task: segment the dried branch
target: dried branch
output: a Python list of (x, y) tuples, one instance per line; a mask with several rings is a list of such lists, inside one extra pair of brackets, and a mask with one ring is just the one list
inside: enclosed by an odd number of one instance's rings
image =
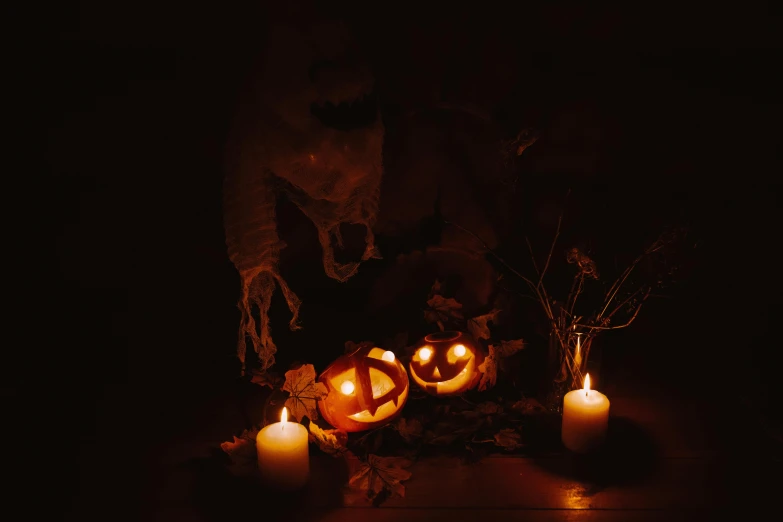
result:
[(598, 316), (599, 320), (609, 307), (619, 291), (637, 265), (647, 256), (660, 250), (664, 247), (667, 242), (663, 238), (663, 234), (661, 234), (651, 245), (646, 248), (644, 252), (640, 255), (628, 266), (617, 280), (613, 284), (607, 292), (605, 300), (605, 304)]
[(623, 273), (613, 284), (610, 288), (605, 299), (605, 303), (604, 307), (598, 315), (599, 318), (605, 313), (619, 290), (630, 275), (633, 270), (643, 258), (647, 254), (642, 254), (633, 261), (629, 267), (627, 267)]
[[(631, 301), (635, 297), (642, 292), (643, 288), (639, 288), (631, 294), (624, 300), (613, 309), (606, 317), (608, 319), (610, 318), (625, 305)], [(649, 296), (649, 289), (647, 293)]]
[(537, 276), (541, 279), (541, 273), (538, 268), (533, 251), (531, 244), (528, 237), (526, 236), (525, 235), (525, 240), (530, 254), (533, 266)]
[[(538, 284), (541, 285), (543, 281), (544, 275), (545, 275), (550, 263), (554, 248), (559, 237), (562, 222), (563, 214), (561, 213), (559, 217), (555, 235), (551, 244), (547, 258), (544, 266), (539, 276), (539, 280)], [(568, 193), (570, 194), (570, 189)], [(568, 195), (567, 193), (566, 199)]]
[[(574, 278), (571, 290), (567, 299), (568, 313), (571, 316), (573, 316), (573, 310), (575, 306), (576, 301), (578, 297), (581, 293), (583, 288), (584, 280), (584, 273), (580, 271)], [(570, 301), (570, 307), (568, 304)]]
[(479, 236), (475, 233), (456, 223), (443, 219), (444, 224), (451, 225), (470, 235), (480, 242), (489, 253), (494, 257), (507, 269), (512, 273), (524, 281), (537, 295), (541, 300), (541, 295), (536, 286), (533, 282), (508, 264), (505, 260), (495, 253), (493, 249)]
[(630, 325), (635, 319), (644, 302), (649, 296), (651, 292), (651, 289), (648, 289), (638, 305), (636, 307), (631, 317), (625, 324), (614, 326), (586, 325), (582, 324), (576, 325), (582, 328), (593, 330), (612, 330), (624, 328)]

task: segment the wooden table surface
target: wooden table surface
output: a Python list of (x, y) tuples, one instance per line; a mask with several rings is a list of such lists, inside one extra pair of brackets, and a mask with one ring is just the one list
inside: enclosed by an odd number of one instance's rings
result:
[[(188, 430), (190, 437), (182, 437), (154, 457), (158, 471), (150, 478), (144, 520), (197, 521), (254, 519), (267, 520), (361, 521), (528, 520), (646, 521), (651, 520), (705, 520), (721, 518), (731, 511), (743, 516), (775, 507), (779, 486), (779, 461), (766, 454), (762, 444), (752, 445), (741, 439), (755, 429), (746, 422), (728, 422), (723, 411), (703, 398), (671, 397), (655, 392), (623, 396), (619, 390), (613, 390), (610, 447), (604, 455), (581, 459), (564, 452), (539, 458), (495, 455), (469, 465), (447, 457), (421, 459), (410, 468), (412, 476), (405, 484), (405, 498), (390, 498), (378, 509), (345, 495), (341, 487), (348, 475), (341, 460), (324, 455), (312, 448), (312, 480), (305, 490), (292, 495), (268, 495), (254, 485), (236, 479), (218, 469), (198, 470), (181, 464), (194, 457), (208, 455), (208, 450), (231, 436), (222, 430), (241, 416), (227, 401), (217, 401), (201, 410), (204, 417), (213, 421)], [(262, 506), (279, 505), (278, 513)]]

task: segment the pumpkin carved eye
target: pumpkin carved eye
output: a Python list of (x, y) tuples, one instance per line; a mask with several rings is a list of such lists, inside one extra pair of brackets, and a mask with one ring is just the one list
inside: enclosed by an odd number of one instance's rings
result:
[(345, 395), (349, 395), (353, 393), (355, 389), (355, 385), (351, 381), (345, 380), (347, 381), (343, 381), (340, 387), (341, 392)]
[(393, 362), (395, 361), (395, 357), (394, 353), (390, 351), (385, 351), (381, 358), (384, 361), (389, 362)]
[(454, 347), (454, 354), (458, 357), (463, 357), (466, 353), (466, 348), (464, 345), (460, 344)]
[(429, 348), (425, 347), (420, 349), (418, 353), (419, 357), (422, 361), (427, 361), (431, 358), (433, 351)]

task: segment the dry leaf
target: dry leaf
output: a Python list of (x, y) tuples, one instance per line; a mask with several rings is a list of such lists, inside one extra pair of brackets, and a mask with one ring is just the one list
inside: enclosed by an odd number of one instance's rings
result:
[(404, 497), (406, 488), (400, 483), (410, 478), (411, 473), (404, 468), (409, 467), (412, 462), (407, 459), (399, 457), (380, 457), (370, 453), (367, 460), (350, 479), (348, 485), (352, 489), (364, 492), (369, 499), (373, 499), (380, 494), (385, 491), (389, 494)]
[(489, 354), (478, 368), (482, 375), (479, 385), (479, 391), (483, 391), (492, 387), (496, 384), (498, 367), (499, 361), (516, 353), (520, 350), (524, 348), (524, 343), (521, 339), (509, 341), (502, 341), (499, 346), (489, 344)]
[(307, 364), (295, 369), (287, 371), (285, 375), (285, 382), (282, 389), (290, 394), (285, 404), (289, 411), (292, 417), (299, 421), (305, 416), (313, 420), (318, 418), (316, 403), (317, 401), (323, 399), (328, 394), (328, 390), (323, 383), (315, 382), (316, 374), (313, 364)]
[(493, 387), (496, 383), (497, 377), (497, 373), (496, 350), (494, 345), (489, 345), (489, 354), (479, 366), (478, 370), (482, 373), (478, 388), (479, 391), (484, 391)]
[(437, 323), (440, 329), (444, 330), (444, 324), (456, 320), (460, 321), (463, 319), (462, 308), (462, 304), (451, 298), (445, 298), (440, 295), (435, 295), (427, 301), (428, 308), (424, 313), (425, 320), (430, 323)]
[(243, 466), (257, 462), (256, 441), (256, 437), (259, 431), (257, 428), (252, 430), (244, 430), (239, 437), (233, 436), (233, 440), (221, 443), (220, 447), (229, 457), (234, 465)]
[(530, 414), (543, 413), (547, 411), (536, 399), (530, 398), (524, 398), (515, 402), (510, 408), (514, 411), (523, 414)]
[(339, 455), (346, 451), (347, 437), (347, 433), (341, 430), (323, 430), (313, 422), (309, 423), (309, 439), (317, 445), (321, 451), (331, 455)]
[(503, 413), (503, 408), (499, 405), (490, 401), (477, 404), (474, 409), (465, 410), (461, 413), (463, 417), (471, 420), (483, 418), (495, 414)]
[(423, 426), (421, 422), (416, 419), (406, 419), (402, 417), (395, 422), (394, 427), (407, 442), (411, 442), (415, 439), (421, 437), (423, 433)]
[(282, 382), (282, 378), (276, 373), (267, 371), (263, 372), (257, 369), (253, 369), (251, 373), (251, 382), (257, 384), (261, 386), (268, 386), (271, 388), (275, 388), (279, 386)]
[(496, 445), (510, 451), (522, 447), (520, 434), (512, 428), (508, 428), (499, 431), (494, 437), (494, 441)]
[(490, 339), (490, 331), (487, 323), (491, 321), (495, 323), (500, 310), (492, 310), (491, 312), (471, 319), (467, 322), (468, 330), (475, 339)]
[(491, 401), (487, 401), (479, 404), (476, 406), (475, 411), (481, 414), (488, 415), (502, 413), (503, 409), (500, 405)]
[(504, 358), (513, 355), (519, 351), (524, 348), (524, 342), (521, 338), (516, 340), (506, 341), (501, 341), (500, 347), (496, 347), (496, 352), (498, 357), (502, 357)]

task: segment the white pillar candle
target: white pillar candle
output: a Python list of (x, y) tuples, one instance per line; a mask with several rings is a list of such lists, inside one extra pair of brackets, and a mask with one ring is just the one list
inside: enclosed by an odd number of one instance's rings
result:
[(287, 408), (281, 414), (281, 422), (271, 424), (265, 427), (258, 433), (256, 441), (258, 464), (262, 480), (271, 487), (283, 490), (295, 490), (304, 486), (309, 478), (309, 462), (308, 433), (306, 428), (301, 424), (287, 421)]
[(610, 405), (608, 398), (603, 394), (595, 390), (590, 389), (589, 373), (585, 378), (584, 389), (571, 391), (565, 395), (564, 402), (562, 424), (562, 441), (566, 448), (577, 453), (587, 453), (601, 445), (605, 439), (608, 427), (608, 420)]

